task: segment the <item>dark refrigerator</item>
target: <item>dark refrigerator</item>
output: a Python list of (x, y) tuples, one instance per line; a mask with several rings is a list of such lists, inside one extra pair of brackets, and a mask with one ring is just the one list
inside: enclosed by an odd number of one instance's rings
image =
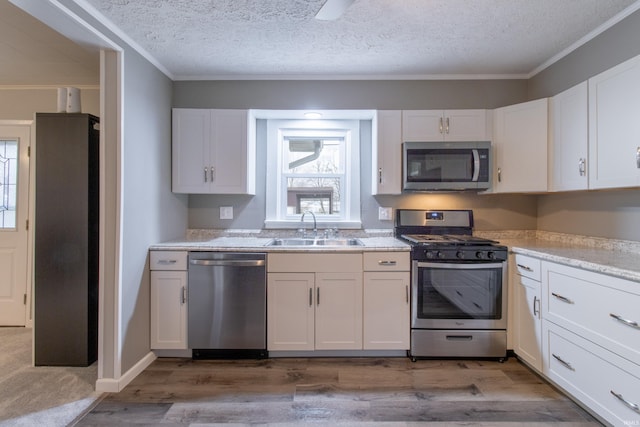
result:
[(89, 366), (97, 360), (98, 335), (98, 272), (99, 236), (99, 118), (88, 114), (52, 113), (36, 113), (35, 181), (34, 316), (34, 349), (36, 366)]

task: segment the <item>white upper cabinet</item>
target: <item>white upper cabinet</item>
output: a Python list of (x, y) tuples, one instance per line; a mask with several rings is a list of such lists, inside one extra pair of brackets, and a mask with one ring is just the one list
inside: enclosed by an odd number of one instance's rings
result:
[(492, 192), (522, 192), (547, 192), (547, 186), (548, 98), (536, 100), (500, 108), (494, 110), (494, 136), (493, 140), (494, 170), (494, 175)]
[(255, 194), (255, 138), (248, 138), (248, 110), (173, 109), (172, 150), (172, 191), (178, 193), (229, 194)]
[(478, 141), (491, 139), (491, 126), (487, 123), (490, 116), (486, 109), (470, 109), (468, 110), (402, 110), (402, 142), (449, 141)]
[(631, 187), (640, 185), (640, 55), (589, 79), (589, 187), (593, 189), (623, 187)]
[(587, 174), (588, 160), (588, 85), (586, 81), (551, 98), (549, 103), (551, 132), (549, 164), (549, 191), (583, 190), (588, 188), (588, 178)]
[(372, 151), (373, 161), (372, 194), (401, 194), (402, 132), (402, 112), (399, 110), (379, 110), (376, 117), (377, 129), (377, 137)]

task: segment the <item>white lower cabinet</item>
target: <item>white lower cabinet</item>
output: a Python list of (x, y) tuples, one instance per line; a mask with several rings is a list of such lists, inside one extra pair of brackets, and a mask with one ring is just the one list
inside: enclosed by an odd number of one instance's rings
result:
[(362, 254), (328, 254), (288, 253), (286, 254), (268, 254), (267, 297), (267, 347), (269, 351), (344, 350), (362, 350)]
[(368, 350), (408, 350), (410, 346), (410, 300), (409, 296), (410, 276), (410, 262), (408, 253), (398, 252), (381, 253), (364, 253), (364, 258), (363, 329), (363, 349)]
[(150, 344), (150, 349), (187, 349), (187, 252), (177, 251), (150, 251), (150, 299), (150, 331), (151, 335)]
[(538, 371), (542, 371), (542, 328), (541, 305), (540, 260), (516, 254), (515, 263), (517, 273), (515, 278), (516, 282), (514, 287), (515, 293), (515, 309), (514, 313), (515, 319), (514, 323), (515, 329), (514, 350), (518, 357)]
[(268, 255), (267, 298), (267, 347), (269, 351), (358, 350), (408, 350), (410, 345), (410, 329), (409, 278), (410, 263), (409, 252), (366, 252), (362, 253), (273, 253)]
[(640, 424), (640, 366), (629, 361), (597, 345), (550, 322), (545, 322), (544, 332), (547, 345), (545, 373), (551, 380), (614, 426), (636, 425)]
[(542, 373), (548, 378), (609, 423), (616, 426), (640, 424), (640, 319), (640, 283), (578, 268), (542, 260), (540, 264), (540, 273), (542, 288)]

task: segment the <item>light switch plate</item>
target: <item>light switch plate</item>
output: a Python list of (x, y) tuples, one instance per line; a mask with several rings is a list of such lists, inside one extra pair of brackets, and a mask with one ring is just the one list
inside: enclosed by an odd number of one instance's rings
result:
[(233, 207), (231, 206), (221, 206), (220, 209), (220, 219), (233, 219)]
[(379, 207), (378, 219), (381, 220), (392, 220), (392, 208), (390, 207)]

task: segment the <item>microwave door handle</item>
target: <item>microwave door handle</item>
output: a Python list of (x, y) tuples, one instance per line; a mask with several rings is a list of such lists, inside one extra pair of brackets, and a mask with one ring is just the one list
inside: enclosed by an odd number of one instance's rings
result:
[(473, 156), (474, 170), (472, 180), (473, 182), (477, 182), (479, 178), (480, 166), (480, 162), (479, 153), (477, 149), (472, 149)]

